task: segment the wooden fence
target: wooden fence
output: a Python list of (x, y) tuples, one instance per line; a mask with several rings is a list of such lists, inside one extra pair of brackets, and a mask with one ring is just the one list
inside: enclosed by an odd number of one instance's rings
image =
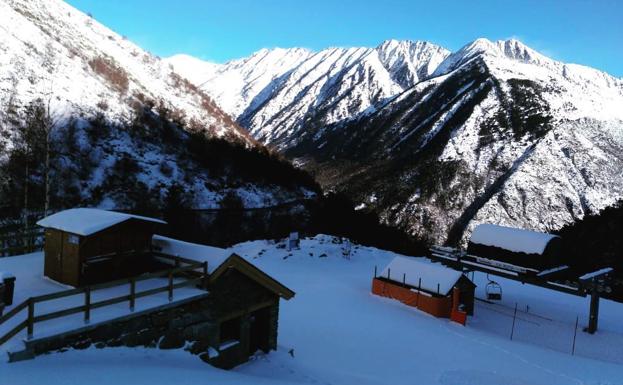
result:
[[(59, 318), (83, 312), (85, 324), (90, 322), (90, 314), (92, 310), (120, 303), (127, 302), (130, 311), (134, 311), (137, 299), (168, 291), (169, 302), (173, 300), (174, 289), (196, 285), (206, 288), (208, 275), (207, 262), (199, 262), (183, 258), (160, 255), (160, 257), (169, 258), (175, 262), (175, 268), (152, 273), (145, 274), (135, 277), (100, 284), (32, 297), (27, 299), (0, 317), (0, 326), (15, 317), (23, 311), (27, 309), (27, 315), (24, 320), (0, 337), (0, 345), (5, 343), (14, 336), (24, 329), (27, 329), (27, 338), (32, 339), (35, 324), (41, 322)], [(35, 304), (81, 294), (84, 298), (84, 303), (79, 306), (71, 307), (40, 315), (35, 315)], [(130, 284), (128, 294), (94, 302), (90, 301), (92, 292), (126, 284)], [(167, 285), (138, 292), (136, 290), (136, 282), (162, 277), (168, 277)], [(174, 276), (183, 277), (184, 281), (174, 283)]]

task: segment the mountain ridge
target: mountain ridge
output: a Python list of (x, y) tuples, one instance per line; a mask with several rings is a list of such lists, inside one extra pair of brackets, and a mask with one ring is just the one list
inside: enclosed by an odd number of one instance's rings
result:
[[(336, 53), (360, 54), (356, 60), (326, 60), (327, 68), (317, 71), (324, 63), (302, 64), (269, 86), (261, 106), (238, 115), (237, 120), (259, 141), (275, 147), (302, 166), (314, 172), (325, 188), (347, 192), (363, 209), (378, 212), (384, 221), (435, 242), (462, 243), (475, 223), (485, 221), (546, 231), (556, 229), (612, 204), (623, 195), (623, 159), (620, 155), (623, 144), (623, 81), (590, 67), (558, 62), (541, 54), (515, 39), (496, 41), (479, 39), (454, 52), (432, 57), (440, 61), (432, 66), (417, 62), (427, 68), (427, 74), (404, 87), (396, 83), (378, 60), (363, 60), (365, 53), (356, 48), (319, 51), (327, 58)], [(307, 66), (329, 80), (319, 83), (307, 79)], [(379, 46), (389, 47), (400, 42), (387, 41)]]

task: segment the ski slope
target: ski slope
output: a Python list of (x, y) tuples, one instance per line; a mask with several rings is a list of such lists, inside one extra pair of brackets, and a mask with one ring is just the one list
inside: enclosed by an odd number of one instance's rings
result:
[[(172, 384), (325, 384), (525, 385), (623, 384), (623, 326), (620, 322), (623, 306), (604, 300), (601, 305), (600, 329), (594, 337), (579, 331), (575, 357), (570, 354), (570, 344), (576, 315), (584, 316), (588, 307), (588, 300), (498, 279), (505, 291), (502, 304), (477, 303), (474, 317), (469, 317), (467, 327), (434, 317), (391, 300), (370, 295), (370, 287), (375, 265), (381, 268), (398, 254), (349, 244), (326, 235), (301, 241), (301, 249), (289, 252), (283, 243), (256, 241), (236, 245), (232, 249), (295, 291), (297, 295), (290, 301), (281, 302), (279, 350), (266, 355), (258, 353), (252, 361), (229, 372), (212, 368), (183, 350), (168, 351), (140, 348), (89, 349), (42, 356), (34, 360), (12, 364), (0, 363), (0, 378), (8, 384), (116, 384), (129, 383)], [(508, 339), (515, 302), (519, 307), (514, 340)], [(476, 275), (477, 296), (484, 296), (485, 276)], [(586, 319), (580, 318), (581, 327)]]

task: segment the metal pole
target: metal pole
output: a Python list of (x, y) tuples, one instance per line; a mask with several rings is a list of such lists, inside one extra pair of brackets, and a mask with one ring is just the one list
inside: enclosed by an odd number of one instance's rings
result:
[(572, 353), (570, 354), (574, 355), (575, 350), (577, 333), (577, 329), (579, 321), (579, 316), (577, 316), (574, 330), (574, 336), (573, 338)]
[(416, 308), (420, 307), (419, 306), (419, 299), (421, 295), (421, 278), (420, 276), (418, 283), (418, 294), (416, 298)]
[(406, 285), (406, 273), (403, 273), (403, 285), (407, 286)]
[(517, 311), (517, 303), (516, 303), (514, 311), (512, 326), (511, 334), (510, 336), (510, 340), (513, 340), (514, 333), (514, 329), (516, 317)]
[(390, 280), (390, 274), (391, 270), (389, 267), (388, 270), (387, 279)]
[(378, 277), (377, 276), (377, 267), (375, 264), (374, 271), (374, 278)]

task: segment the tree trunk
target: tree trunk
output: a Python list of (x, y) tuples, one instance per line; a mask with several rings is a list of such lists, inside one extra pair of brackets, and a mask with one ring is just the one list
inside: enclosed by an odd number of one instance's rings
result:
[(44, 205), (44, 217), (47, 217), (50, 203), (50, 136), (51, 128), (48, 128), (46, 138), (45, 161), (45, 193), (44, 200), (45, 198)]
[[(28, 220), (28, 210), (29, 178), (29, 161), (27, 156), (26, 163), (24, 187), (24, 200), (23, 217), (24, 233), (26, 233), (29, 227)], [(27, 240), (24, 236), (24, 246), (27, 247)]]

